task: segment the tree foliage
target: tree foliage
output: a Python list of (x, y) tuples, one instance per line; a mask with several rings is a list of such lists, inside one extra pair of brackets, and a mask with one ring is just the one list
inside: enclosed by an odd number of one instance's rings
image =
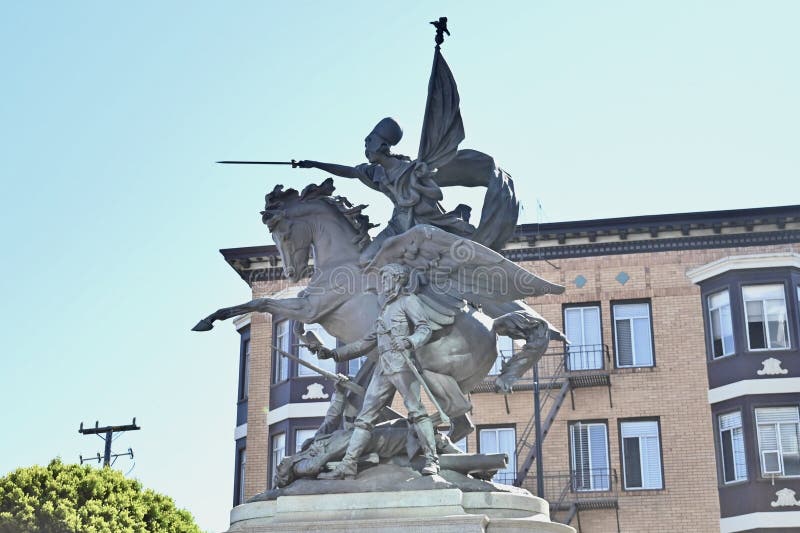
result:
[(47, 467), (35, 466), (19, 469), (0, 479), (0, 533), (201, 533), (189, 512), (176, 508), (173, 499), (144, 488), (138, 481), (126, 478), (121, 472), (110, 468), (96, 468), (62, 463), (60, 459), (55, 459)]

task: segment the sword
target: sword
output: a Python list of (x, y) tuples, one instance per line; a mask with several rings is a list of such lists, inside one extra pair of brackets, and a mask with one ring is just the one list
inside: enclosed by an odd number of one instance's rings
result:
[(340, 384), (345, 388), (363, 397), (365, 394), (365, 389), (360, 385), (352, 381), (349, 377), (339, 373), (331, 372), (280, 349), (276, 346), (272, 347), (280, 354), (310, 369), (327, 378), (335, 381)]
[(234, 161), (228, 160), (222, 161), (218, 161), (215, 163), (222, 164), (234, 164), (257, 165), (290, 165), (294, 168), (297, 168), (299, 162), (293, 159), (289, 162), (277, 161)]
[(437, 410), (441, 423), (446, 425), (450, 425), (450, 419), (443, 410), (430, 390), (426, 382), (417, 369), (409, 357), (407, 350), (393, 350), (395, 353), (400, 353), (408, 366), (421, 385), (426, 394), (429, 398), (434, 406)]

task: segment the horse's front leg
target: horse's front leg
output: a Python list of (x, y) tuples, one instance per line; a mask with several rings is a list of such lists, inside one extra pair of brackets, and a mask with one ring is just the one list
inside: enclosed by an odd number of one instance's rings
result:
[(252, 312), (264, 312), (281, 315), (293, 320), (297, 320), (306, 323), (316, 323), (317, 314), (315, 308), (309, 298), (297, 298), (278, 299), (266, 298), (258, 298), (244, 304), (219, 309), (196, 324), (191, 330), (196, 331), (207, 331), (213, 329), (213, 323), (218, 320), (225, 320), (233, 317)]

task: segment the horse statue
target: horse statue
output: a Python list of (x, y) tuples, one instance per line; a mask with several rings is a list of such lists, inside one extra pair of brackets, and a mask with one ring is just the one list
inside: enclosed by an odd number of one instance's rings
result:
[[(300, 192), (278, 186), (267, 195), (262, 220), (269, 228), (280, 255), (285, 276), (295, 284), (311, 272), (307, 287), (294, 298), (257, 298), (243, 304), (219, 309), (199, 322), (193, 329), (197, 331), (211, 330), (215, 321), (253, 312), (278, 314), (304, 324), (318, 323), (330, 334), (346, 344), (360, 339), (372, 328), (381, 308), (375, 290), (377, 269), (388, 263), (404, 263), (412, 271), (418, 295), (443, 326), (414, 355), (441, 407), (451, 420), (450, 439), (456, 442), (474, 429), (467, 413), (472, 407), (465, 396), (486, 377), (498, 355), (496, 343), (498, 333), (526, 340), (526, 345), (504, 368), (498, 379), (498, 390), (509, 393), (514, 381), (536, 362), (551, 338), (559, 338), (560, 333), (520, 300), (524, 297), (563, 292), (564, 287), (543, 280), (486, 247), (433, 226), (418, 225), (399, 235), (387, 239), (366, 268), (360, 264), (361, 251), (370, 243), (368, 218), (362, 214), (363, 205), (355, 207), (345, 198), (334, 195), (333, 180), (329, 178), (319, 185), (310, 185)], [(373, 349), (355, 380), (368, 383), (376, 357)], [(313, 255), (313, 271), (308, 264)]]

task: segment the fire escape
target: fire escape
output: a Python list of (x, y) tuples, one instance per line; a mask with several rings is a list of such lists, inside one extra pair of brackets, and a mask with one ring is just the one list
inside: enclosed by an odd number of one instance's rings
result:
[[(542, 415), (541, 430), (541, 442), (546, 438), (568, 394), (574, 411), (576, 405), (575, 390), (588, 387), (607, 387), (609, 405), (613, 407), (610, 374), (610, 353), (607, 345), (573, 345), (557, 350), (550, 350), (544, 354), (538, 363), (539, 389), (539, 411)], [(538, 494), (550, 502), (551, 519), (569, 525), (575, 518), (580, 529), (580, 512), (595, 509), (615, 509), (619, 531), (618, 506), (618, 482), (616, 470), (573, 469), (565, 471), (542, 471), (544, 494)], [(536, 465), (537, 448), (543, 444), (536, 441), (536, 415), (535, 412), (517, 438), (517, 472), (512, 484), (526, 488), (536, 495), (536, 476), (539, 465)], [(534, 390), (532, 373), (515, 384), (515, 390)], [(491, 390), (488, 382), (474, 391), (481, 392)]]

